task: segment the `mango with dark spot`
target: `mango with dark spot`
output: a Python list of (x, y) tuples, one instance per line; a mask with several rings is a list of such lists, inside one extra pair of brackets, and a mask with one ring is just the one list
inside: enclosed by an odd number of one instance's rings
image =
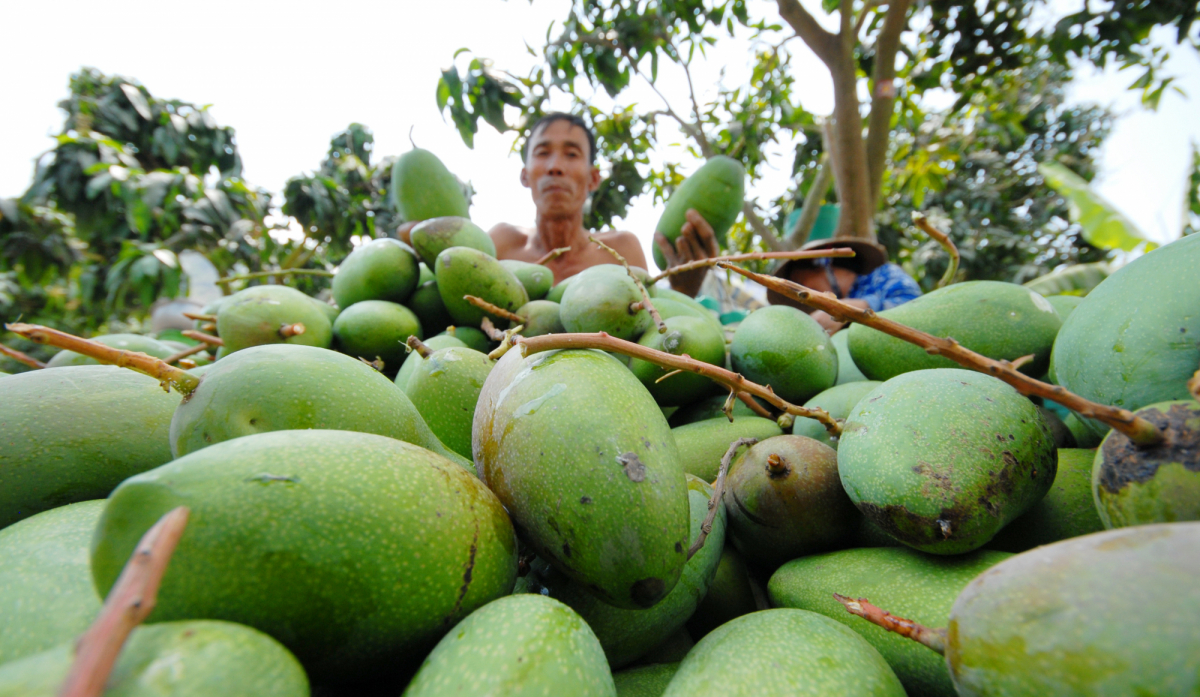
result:
[(599, 351), (581, 350), (550, 351), (523, 357), (519, 347), (508, 351), (492, 370), (481, 393), (474, 415), (472, 449), (478, 474), (510, 511), (521, 535), (543, 559), (614, 606), (631, 609), (654, 606), (676, 586), (685, 563), (688, 527), (687, 486), (674, 439), (659, 408), (639, 381), (616, 360)]
[(1091, 484), (1095, 451), (1082, 449), (1059, 449), (1056, 475), (1052, 487), (1043, 498), (1026, 512), (1007, 525), (988, 543), (987, 548), (1010, 552), (1022, 552), (1038, 546), (1100, 531), (1105, 529), (1094, 502)]
[(478, 250), (494, 258), (496, 254), (495, 246), (489, 235), (481, 228), (465, 217), (445, 216), (425, 220), (412, 228), (410, 236), (413, 246), (422, 260), (432, 268), (438, 255), (448, 247), (466, 247)]
[(1195, 620), (1200, 613), (1200, 523), (1175, 523), (1132, 527), (1092, 534), (1036, 548), (1001, 562), (976, 577), (956, 598), (948, 618), (946, 659), (957, 693), (963, 697), (1037, 695), (1194, 695), (1200, 693), (1200, 673), (1197, 669), (1200, 639)]
[(1179, 400), (1150, 405), (1135, 412), (1158, 427), (1164, 435), (1164, 442), (1155, 446), (1137, 447), (1124, 435), (1114, 430), (1104, 439), (1095, 455), (1091, 477), (1091, 489), (1100, 518), (1107, 529), (1138, 525), (1200, 520), (1200, 404), (1192, 400)]
[(465, 300), (464, 295), (475, 296), (503, 309), (514, 312), (529, 301), (528, 295), (520, 280), (494, 258), (486, 253), (469, 247), (448, 247), (439, 254), (432, 268), (436, 276), (437, 288), (447, 311), (456, 323), (471, 327), (478, 327), (485, 316), (490, 318), (500, 326), (507, 326), (507, 321), (488, 313)]
[(605, 264), (586, 269), (577, 275), (566, 288), (560, 303), (560, 318), (565, 329), (569, 332), (606, 332), (615, 337), (632, 341), (637, 339), (653, 325), (649, 312), (642, 306), (643, 298), (636, 284), (621, 265)]
[[(1032, 377), (1046, 373), (1052, 347), (1062, 322), (1054, 308), (1044, 297), (1020, 285), (995, 281), (969, 281), (944, 287), (900, 306), (881, 312), (880, 316), (940, 337), (951, 337), (967, 348), (997, 360), (1014, 360), (1032, 354), (1034, 359), (1019, 369)], [(958, 367), (948, 358), (927, 353), (923, 348), (856, 323), (848, 330), (848, 347), (855, 364), (871, 380), (885, 380), (915, 370)]]
[(93, 540), (91, 563), (97, 589), (106, 595), (143, 533), (164, 513), (182, 504), (191, 508), (191, 517), (163, 579), (150, 622), (209, 617), (242, 623), (271, 635), (295, 653), (314, 681), (345, 682), (387, 673), (431, 647), (452, 625), (475, 609), (512, 591), (518, 552), (512, 524), (496, 497), (467, 471), (428, 450), (383, 436), (345, 431), (305, 430), (265, 433), (217, 444), (125, 481), (110, 497)]
[(918, 550), (940, 554), (956, 554), (974, 550), (987, 543), (999, 530), (1042, 498), (1055, 480), (1057, 456), (1052, 435), (1032, 402), (995, 377), (958, 368), (913, 371), (891, 379), (862, 398), (845, 422), (838, 453), (838, 470), (845, 490), (863, 514), (891, 537)]
[(435, 436), (450, 449), (467, 459), (471, 458), (471, 434), (474, 411), (481, 390), (494, 363), (486, 354), (464, 347), (449, 347), (435, 351), (427, 358), (417, 363), (404, 390)]
[[(223, 347), (228, 355), (255, 345), (284, 344), (310, 346), (328, 349), (332, 341), (332, 325), (326, 313), (315, 306), (310, 297), (291, 287), (276, 285), (252, 286), (232, 295), (222, 305), (216, 321), (218, 332), (224, 343)], [(296, 324), (303, 325), (303, 330), (295, 333), (284, 331), (285, 326), (294, 328)]]

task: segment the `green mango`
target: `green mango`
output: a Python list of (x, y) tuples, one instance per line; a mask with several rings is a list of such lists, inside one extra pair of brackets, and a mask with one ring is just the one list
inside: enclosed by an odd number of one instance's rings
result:
[(662, 697), (760, 697), (765, 695), (858, 697), (904, 697), (905, 692), (896, 676), (878, 651), (852, 630), (825, 616), (802, 610), (781, 608), (761, 611), (742, 616), (718, 628), (702, 639), (683, 661)]
[(681, 627), (630, 665), (644, 665), (668, 663), (677, 663), (683, 660), (695, 645), (685, 627)]
[[(725, 344), (723, 334), (714, 330), (706, 320), (688, 316), (679, 316), (663, 320), (668, 332), (661, 333), (652, 325), (637, 342), (644, 346), (675, 355), (687, 355), (698, 361), (722, 367), (725, 357)], [(628, 368), (642, 383), (658, 404), (665, 406), (679, 406), (690, 404), (712, 393), (715, 383), (709, 378), (689, 372), (679, 373), (659, 382), (670, 371), (644, 360), (633, 358)]]
[(455, 322), (449, 314), (441, 298), (435, 279), (421, 284), (413, 293), (408, 300), (407, 305), (417, 317), (424, 331), (429, 334), (439, 333)]
[[(610, 666), (615, 670), (627, 665), (654, 649), (682, 628), (705, 594), (716, 573), (726, 535), (726, 519), (724, 507), (720, 507), (703, 547), (685, 564), (681, 578), (668, 595), (652, 607), (644, 609), (623, 609), (614, 607), (602, 601), (581, 584), (572, 581), (543, 562), (533, 567), (549, 596), (567, 604), (587, 621), (599, 640)], [(706, 483), (689, 475), (688, 490), (690, 510), (689, 544), (694, 544), (699, 536), (714, 490)]]
[(1105, 437), (1095, 454), (1091, 478), (1091, 487), (1096, 509), (1105, 528), (1115, 528), (1145, 524), (1200, 520), (1200, 404), (1192, 400), (1178, 400), (1146, 406), (1134, 413), (1158, 427), (1165, 435), (1165, 443), (1156, 446), (1138, 447), (1122, 434), (1114, 430)]
[(898, 541), (917, 549), (938, 554), (958, 554), (976, 549), (987, 543), (1003, 526), (1026, 511), (1046, 494), (1055, 478), (1057, 453), (1049, 430), (1033, 403), (991, 375), (958, 369), (912, 371), (890, 379), (861, 399), (846, 420), (838, 451), (838, 470), (845, 490), (865, 516)]
[(553, 273), (543, 265), (516, 260), (506, 259), (499, 262), (517, 277), (525, 288), (531, 301), (545, 298), (554, 283)]
[(672, 592), (682, 572), (687, 556), (688, 497), (686, 481), (672, 434), (659, 408), (635, 377), (620, 363), (601, 352), (589, 350), (550, 351), (523, 357), (520, 349), (509, 350), (493, 367), (476, 406), (472, 439), (474, 459), (479, 476), (502, 501), (535, 553), (612, 605), (629, 609), (651, 607)]
[(933, 651), (849, 613), (833, 596), (835, 592), (852, 598), (863, 598), (895, 615), (932, 627), (945, 627), (956, 596), (979, 574), (1013, 555), (1001, 552), (983, 551), (947, 557), (931, 555), (900, 547), (845, 550), (793, 560), (779, 568), (769, 579), (768, 592), (772, 605), (816, 612), (837, 621), (855, 631), (882, 655), (910, 694), (931, 697), (954, 697), (955, 693), (945, 661)]
[(90, 562), (97, 589), (107, 594), (140, 538), (165, 512), (184, 504), (191, 509), (190, 521), (170, 561), (150, 621), (208, 618), (239, 622), (266, 632), (294, 652), (314, 680), (336, 682), (387, 671), (432, 645), (451, 625), (477, 608), (512, 591), (518, 553), (512, 525), (496, 497), (461, 467), (425, 449), (383, 436), (345, 431), (305, 430), (263, 433), (211, 446), (125, 481), (113, 492), (96, 529)]
[(724, 416), (714, 418), (683, 425), (672, 429), (684, 471), (712, 483), (717, 477), (721, 460), (732, 442), (740, 438), (754, 437), (761, 440), (783, 434), (782, 430), (775, 421), (756, 416), (737, 417), (731, 422)]
[(1084, 296), (1066, 295), (1054, 295), (1046, 297), (1047, 301), (1051, 304), (1059, 315), (1061, 320), (1065, 322), (1070, 315), (1084, 300)]
[[(1200, 267), (1200, 236), (1190, 235), (1150, 252), (1119, 269), (1092, 290), (1064, 323), (1054, 345), (1055, 379), (1060, 386), (1089, 400), (1133, 411), (1155, 403), (1189, 398), (1186, 384), (1200, 363), (1200, 284), (1195, 281), (1195, 270)], [(1097, 421), (1084, 420), (1095, 438), (1102, 438), (1109, 428)]]
[[(228, 622), (214, 621), (189, 621), (143, 625), (133, 630), (122, 650), (104, 687), (103, 694), (112, 697), (211, 697), (215, 695), (254, 695), (258, 697), (309, 697), (309, 684), (303, 669), (293, 656), (275, 640), (251, 628)], [(71, 641), (11, 663), (0, 665), (0, 697), (57, 697), (75, 658), (75, 647)]]
[(180, 402), (179, 394), (165, 392), (156, 379), (113, 366), (88, 365), (30, 371), (4, 378), (3, 397), (0, 401), (0, 519), (0, 529), (45, 510), (76, 502), (104, 497), (125, 478), (168, 462), (172, 456), (168, 434), (173, 413)]
[(620, 339), (635, 340), (653, 325), (648, 311), (640, 306), (643, 298), (635, 283), (622, 266), (611, 264), (605, 264), (588, 268), (578, 274), (562, 296), (560, 311), (560, 318), (565, 329), (569, 332), (606, 332)]
[(571, 276), (554, 285), (547, 294), (544, 299), (561, 304), (562, 298), (567, 288), (571, 282), (573, 282), (576, 276)]
[(551, 695), (587, 697), (615, 697), (616, 689), (599, 642), (585, 621), (567, 606), (553, 599), (534, 594), (522, 594), (498, 599), (475, 611), (451, 630), (431, 652), (403, 694), (407, 697), (446, 697), (462, 695), (477, 697), (517, 697)]
[(484, 333), (479, 329), (469, 326), (448, 326), (446, 330), (443, 334), (456, 338), (464, 343), (468, 347), (487, 354), (491, 349), (492, 343)]
[(837, 355), (825, 330), (813, 319), (799, 310), (788, 306), (774, 305), (756, 310), (740, 323), (729, 346), (733, 369), (752, 381), (771, 386), (782, 399), (795, 404), (800, 404), (834, 385), (838, 374)]
[[(287, 344), (329, 348), (332, 341), (332, 326), (324, 312), (316, 307), (308, 296), (293, 288), (276, 285), (253, 286), (234, 294), (223, 305), (217, 317), (218, 333), (224, 342), (223, 348), (230, 354), (254, 346), (272, 344)], [(286, 336), (281, 333), (281, 327), (298, 323), (305, 327), (302, 333)]]
[(1091, 482), (1094, 450), (1060, 449), (1058, 451), (1057, 470), (1053, 485), (1044, 497), (1026, 512), (1004, 527), (988, 544), (987, 548), (1009, 552), (1022, 552), (1038, 546), (1105, 530), (1093, 499)]
[(692, 297), (668, 287), (651, 286), (655, 290), (654, 297), (672, 303), (676, 303), (690, 309), (691, 313), (710, 321), (718, 329), (723, 331), (723, 327), (717, 314), (698, 302)]
[(76, 639), (88, 628), (100, 611), (101, 601), (92, 584), (88, 550), (93, 531), (105, 503), (102, 499), (77, 503), (45, 511), (0, 530), (0, 624), (4, 629), (0, 634), (0, 665)]
[[(407, 385), (418, 365), (425, 359), (416, 351), (412, 351), (403, 362), (394, 380), (394, 384), (407, 393)], [(450, 347), (466, 347), (465, 343), (456, 337), (446, 334), (440, 334), (429, 338), (424, 343), (431, 352)]]
[(410, 236), (414, 248), (424, 262), (432, 267), (440, 252), (451, 247), (467, 247), (475, 249), (495, 258), (496, 250), (494, 243), (486, 232), (465, 217), (445, 216), (427, 219), (412, 228)]
[(1053, 439), (1057, 448), (1062, 449), (1075, 448), (1077, 444), (1071, 431), (1055, 411), (1038, 404), (1037, 409), (1050, 430)]
[(416, 286), (420, 276), (417, 257), (412, 248), (397, 240), (389, 238), (372, 239), (351, 252), (341, 263), (331, 283), (332, 295), (339, 308), (347, 308), (356, 303), (368, 300), (384, 300), (397, 303), (406, 302)]
[(471, 464), (444, 446), (435, 436), (405, 393), (380, 373), (356, 359), (336, 352), (301, 346), (262, 346), (235, 353), (213, 365), (189, 398), (178, 406), (170, 423), (170, 448), (177, 458), (221, 442), (264, 432), (300, 429), (333, 429), (378, 434), (424, 447), (471, 470)]
[(524, 329), (520, 333), (526, 337), (532, 337), (548, 334), (565, 332), (560, 317), (560, 304), (545, 300), (531, 300), (516, 311), (516, 315), (522, 316)]
[(446, 216), (468, 217), (469, 204), (458, 180), (432, 152), (415, 147), (397, 158), (392, 166), (389, 188), (389, 198), (400, 218), (405, 221), (419, 221)]
[(1070, 432), (1078, 448), (1087, 449), (1097, 448), (1110, 429), (1101, 424), (1101, 428), (1093, 428), (1093, 423), (1100, 423), (1084, 419), (1072, 411), (1064, 420), (1064, 424)]
[(423, 262), (419, 262), (419, 272), (418, 287), (435, 280), (435, 276), (428, 266)]
[[(93, 337), (91, 340), (109, 347), (128, 351), (139, 352), (161, 359), (166, 358), (177, 352), (175, 348), (151, 337), (133, 334), (112, 334)], [(89, 365), (98, 365), (101, 361), (69, 350), (62, 350), (57, 353), (46, 362), (46, 368)]]
[(463, 347), (450, 347), (437, 350), (416, 365), (404, 390), (434, 434), (449, 448), (465, 458), (471, 459), (471, 436), (473, 417), (479, 394), (494, 364), (485, 354)]
[(1002, 562), (976, 577), (957, 597), (949, 615), (946, 657), (957, 693), (962, 697), (1036, 695), (1194, 695), (1200, 693), (1200, 675), (1195, 657), (1200, 656), (1200, 635), (1195, 624), (1200, 612), (1200, 523), (1175, 523), (1132, 527), (1088, 535), (1036, 548)]
[(858, 528), (860, 515), (843, 489), (839, 478), (837, 453), (830, 447), (810, 438), (792, 435), (781, 435), (762, 440), (743, 453), (730, 468), (724, 494), (724, 504), (729, 516), (729, 536), (734, 545), (753, 566), (772, 569), (794, 558), (847, 546)]
[[(863, 380), (838, 384), (818, 394), (803, 405), (808, 408), (822, 408), (835, 419), (844, 420), (863, 397), (883, 383), (880, 382)], [(792, 430), (793, 435), (805, 436), (819, 441), (837, 450), (839, 441), (830, 437), (825, 427), (815, 419), (796, 417)]]
[(850, 334), (846, 331), (839, 331), (831, 336), (831, 342), (837, 352), (838, 360), (838, 376), (835, 384), (839, 385), (859, 381), (864, 381), (868, 379), (857, 366), (851, 357), (847, 342)]
[(332, 325), (336, 320), (340, 312), (339, 306), (330, 303), (311, 296), (305, 296), (320, 310), (324, 313)]
[(685, 626), (692, 636), (699, 640), (716, 628), (737, 617), (756, 611), (757, 607), (748, 569), (743, 559), (727, 536), (715, 574), (706, 594)]
[(518, 279), (495, 259), (483, 252), (467, 247), (449, 247), (439, 254), (434, 265), (438, 290), (446, 309), (456, 323), (477, 328), (485, 316), (491, 317), (493, 322), (502, 322), (506, 325), (507, 321), (491, 315), (465, 300), (464, 295), (473, 295), (501, 308), (514, 312), (529, 301), (525, 288)]
[(661, 697), (667, 686), (677, 671), (680, 664), (676, 662), (642, 666), (628, 669), (613, 674), (617, 697)]
[(0, 371), (0, 377), (7, 377), (11, 375), (12, 374), (2, 371)]
[[(1034, 378), (1046, 372), (1052, 347), (1062, 322), (1054, 308), (1043, 296), (1016, 284), (993, 281), (968, 281), (947, 286), (891, 309), (880, 312), (880, 316), (939, 337), (951, 337), (967, 348), (993, 359), (1014, 361), (1028, 354), (1035, 358), (1019, 369)], [(910, 371), (939, 368), (957, 368), (958, 364), (948, 358), (928, 353), (921, 347), (890, 336), (861, 324), (855, 324), (848, 329), (848, 347), (854, 362), (869, 379), (882, 381)]]
[(416, 316), (409, 308), (392, 302), (380, 300), (365, 300), (350, 306), (340, 313), (332, 328), (339, 350), (349, 355), (370, 360), (381, 359), (386, 367), (397, 367), (405, 360), (407, 349), (406, 342), (409, 336), (424, 337), (422, 326)]
[[(656, 231), (661, 234), (673, 245), (680, 234), (682, 226), (687, 222), (686, 213), (688, 209), (695, 209), (709, 224), (720, 247), (725, 248), (727, 233), (742, 212), (746, 171), (741, 162), (725, 155), (717, 155), (710, 158), (695, 172), (684, 180), (671, 195), (656, 226)], [(666, 269), (666, 261), (659, 249), (654, 245), (653, 250), (654, 261), (660, 269)]]
[[(695, 402), (690, 405), (681, 407), (669, 417), (669, 422), (672, 428), (717, 418), (726, 419), (723, 408), (727, 398), (727, 395), (717, 395)], [(732, 412), (735, 419), (745, 416), (754, 417), (758, 416), (752, 409), (740, 400), (734, 400)]]

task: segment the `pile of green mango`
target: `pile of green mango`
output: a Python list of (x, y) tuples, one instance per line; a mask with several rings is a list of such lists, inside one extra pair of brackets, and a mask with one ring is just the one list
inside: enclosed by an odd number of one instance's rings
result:
[[(146, 623), (129, 637), (105, 694), (404, 695), (875, 695), (1198, 694), (1200, 515), (1200, 410), (1185, 386), (1200, 363), (1200, 236), (1184, 239), (1132, 261), (1084, 297), (1045, 298), (1015, 284), (986, 281), (953, 284), (879, 315), (966, 346), (1096, 401), (1136, 411), (1162, 429), (1162, 443), (1143, 447), (1085, 417), (1022, 395), (1004, 382), (858, 324), (830, 337), (812, 317), (791, 307), (769, 306), (728, 327), (701, 304), (617, 263), (595, 266), (557, 284), (546, 266), (498, 259), (491, 238), (472, 220), (458, 180), (429, 152), (416, 149), (395, 162), (389, 196), (412, 226), (410, 238), (369, 240), (348, 254), (320, 298), (274, 283), (246, 287), (205, 308), (201, 328), (224, 344), (169, 391), (153, 378), (64, 350), (43, 369), (0, 378), (0, 695), (55, 695), (75, 656), (75, 641), (92, 624), (143, 534), (168, 511), (186, 505), (191, 513)], [(792, 404), (825, 410), (840, 424), (840, 434), (756, 400), (728, 400), (727, 389), (703, 377), (616, 352), (563, 347), (535, 352), (500, 343), (506, 330), (529, 337), (592, 331), (738, 373)], [(689, 181), (661, 224), (676, 231), (688, 206), (741, 202), (741, 165), (717, 157)], [(897, 616), (946, 631), (940, 654), (846, 612), (833, 594), (866, 599)], [(184, 336), (113, 334), (96, 341), (163, 360), (187, 346)]]

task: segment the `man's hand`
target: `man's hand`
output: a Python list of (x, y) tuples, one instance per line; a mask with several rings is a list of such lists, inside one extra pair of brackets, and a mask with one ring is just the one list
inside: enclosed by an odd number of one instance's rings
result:
[[(670, 268), (694, 261), (720, 256), (720, 252), (712, 229), (708, 222), (694, 209), (689, 209), (686, 213), (687, 222), (682, 226), (680, 235), (676, 240), (674, 246), (660, 233), (655, 234), (654, 241)], [(693, 297), (697, 294), (708, 271), (706, 267), (669, 276), (672, 289)]]

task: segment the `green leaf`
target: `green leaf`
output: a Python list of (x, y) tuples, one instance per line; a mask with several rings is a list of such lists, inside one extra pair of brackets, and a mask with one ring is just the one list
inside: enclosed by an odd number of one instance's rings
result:
[(1025, 287), (1044, 296), (1061, 295), (1075, 295), (1084, 296), (1110, 275), (1113, 271), (1106, 262), (1073, 265), (1036, 278), (1024, 284)]
[(1090, 188), (1085, 180), (1066, 167), (1056, 162), (1044, 162), (1038, 168), (1047, 184), (1068, 201), (1071, 219), (1082, 227), (1084, 239), (1094, 246), (1107, 250), (1119, 249), (1130, 251), (1144, 244), (1146, 252), (1156, 248), (1157, 244), (1148, 240), (1136, 225)]

